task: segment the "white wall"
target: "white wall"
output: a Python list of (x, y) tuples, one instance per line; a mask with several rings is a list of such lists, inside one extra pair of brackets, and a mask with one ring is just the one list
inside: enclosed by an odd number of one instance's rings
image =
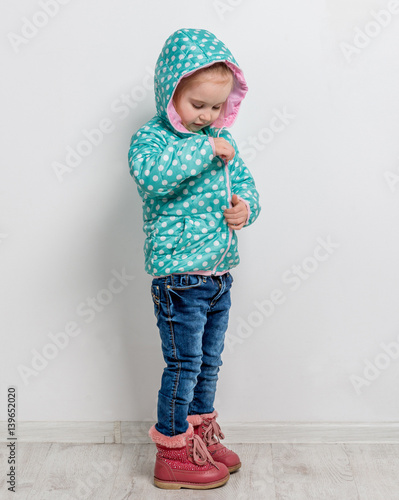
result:
[[(2, 134), (0, 244), (1, 264), (1, 412), (4, 417), (8, 385), (18, 386), (18, 420), (153, 420), (163, 363), (149, 289), (151, 277), (144, 273), (141, 203), (126, 160), (131, 135), (155, 113), (151, 71), (166, 38), (179, 27), (207, 28), (228, 45), (245, 72), (250, 89), (232, 131), (256, 180), (263, 208), (257, 223), (239, 233), (241, 264), (234, 270), (233, 303), (216, 406), (225, 421), (393, 421), (398, 417), (399, 293), (399, 149), (398, 144), (399, 2), (371, 0), (239, 1), (107, 1), (65, 2), (50, 0), (31, 2), (25, 0), (2, 7)], [(109, 129), (80, 163), (57, 177), (54, 164), (66, 164), (67, 149), (82, 146), (84, 131), (100, 127)], [(69, 343), (55, 352), (49, 335), (63, 332), (71, 322)], [(20, 367), (30, 368), (42, 351), (53, 358), (23, 379)], [(118, 293), (105, 292), (112, 277), (124, 271), (128, 276)], [(89, 299), (97, 296), (108, 304), (89, 316)], [(282, 302), (270, 310), (267, 300), (279, 294)], [(51, 17), (43, 17), (44, 5), (53, 6)], [(330, 254), (318, 246), (331, 240)], [(122, 107), (123, 96), (129, 96), (131, 107)], [(295, 265), (304, 274), (294, 282)], [(28, 27), (28, 20), (42, 25), (40, 29)], [(273, 134), (265, 129), (274, 124), (280, 129)], [(285, 112), (285, 123), (275, 117)], [(390, 8), (394, 14), (376, 14)], [(392, 344), (388, 355), (382, 346)], [(377, 362), (380, 372), (369, 368)]]

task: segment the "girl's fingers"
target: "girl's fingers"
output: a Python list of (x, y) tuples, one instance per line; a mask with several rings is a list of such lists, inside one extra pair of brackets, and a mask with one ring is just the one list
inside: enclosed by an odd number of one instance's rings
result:
[(232, 214), (228, 213), (224, 215), (229, 222), (236, 222), (240, 219), (244, 219), (245, 215), (244, 213)]
[(234, 230), (240, 230), (243, 226), (244, 228), (244, 223), (240, 223), (242, 224), (228, 224), (229, 227)]
[(226, 220), (229, 226), (234, 226), (234, 225), (238, 226), (245, 223), (246, 219), (246, 217), (242, 216), (238, 217), (226, 217)]

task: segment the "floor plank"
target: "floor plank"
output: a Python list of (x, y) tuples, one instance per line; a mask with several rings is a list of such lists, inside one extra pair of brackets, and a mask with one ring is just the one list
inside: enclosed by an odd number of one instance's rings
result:
[[(32, 489), (37, 477), (38, 477), (45, 462), (48, 454), (51, 447), (51, 443), (25, 443), (21, 444), (17, 443), (16, 458), (17, 484), (16, 493), (9, 493), (9, 497), (18, 500), (23, 500), (27, 498)], [(0, 479), (0, 498), (3, 498), (3, 494), (8, 494), (8, 487), (6, 474), (9, 470), (9, 466), (6, 459), (6, 454), (1, 453), (2, 457), (0, 470), (2, 471)]]
[(399, 500), (399, 462), (398, 445), (384, 444), (352, 444), (351, 446), (345, 445), (350, 461), (359, 493), (359, 497), (363, 500)]
[(277, 500), (293, 499), (298, 500), (320, 499), (339, 500), (355, 500), (359, 498), (348, 455), (346, 449), (340, 444), (272, 444), (275, 483)]
[(0, 495), (0, 499), (36, 500), (164, 500), (167, 495), (168, 500), (300, 500), (399, 500), (399, 444), (338, 444), (292, 443), (232, 444), (228, 446), (238, 453), (242, 461), (242, 468), (231, 476), (229, 482), (225, 486), (213, 490), (201, 491), (190, 490), (166, 492), (153, 486), (153, 477), (156, 449), (154, 444), (123, 444), (19, 443), (17, 450), (17, 494), (7, 493), (5, 472), (8, 468), (6, 462), (6, 451), (4, 445), (0, 451)]
[(65, 500), (88, 499), (92, 500), (109, 499), (113, 490), (115, 478), (119, 467), (124, 446), (120, 444), (107, 445), (95, 444), (69, 444), (53, 443), (50, 449), (45, 462), (37, 478), (29, 495), (29, 500), (45, 500), (60, 499)]

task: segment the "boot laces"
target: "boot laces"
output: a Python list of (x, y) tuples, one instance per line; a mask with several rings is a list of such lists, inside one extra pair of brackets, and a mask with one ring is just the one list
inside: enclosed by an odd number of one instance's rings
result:
[(211, 420), (204, 420), (203, 424), (205, 427), (203, 438), (204, 442), (207, 446), (220, 442), (220, 439), (224, 439), (225, 437), (221, 430), (219, 425), (214, 418)]
[(198, 435), (194, 434), (192, 438), (189, 439), (190, 444), (192, 447), (192, 459), (195, 464), (201, 466), (205, 465), (207, 462), (211, 462), (217, 469), (219, 469), (215, 462), (208, 451), (206, 445)]

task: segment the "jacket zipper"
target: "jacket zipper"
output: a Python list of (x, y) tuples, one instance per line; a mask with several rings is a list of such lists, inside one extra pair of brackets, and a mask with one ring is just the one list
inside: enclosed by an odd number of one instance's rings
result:
[[(232, 206), (231, 200), (230, 179), (228, 164), (228, 160), (223, 160), (224, 162), (226, 178), (227, 189), (229, 208), (233, 207)], [(225, 251), (220, 259), (213, 268), (212, 273), (213, 274), (215, 273), (217, 268), (224, 259), (226, 255), (230, 248), (232, 239), (233, 231), (230, 227), (228, 227), (229, 233), (229, 238), (227, 247)], [(217, 135), (218, 138), (220, 133), (224, 127), (222, 127), (219, 131)]]
[[(228, 161), (223, 160), (224, 162), (226, 178), (227, 189), (229, 208), (233, 207), (232, 206), (231, 200), (230, 179), (229, 171), (228, 166)], [(228, 227), (229, 233), (229, 238), (227, 247), (225, 251), (219, 261), (217, 262), (212, 271), (212, 276), (216, 271), (216, 270), (219, 265), (223, 260), (230, 248), (232, 239), (233, 231), (230, 227)], [(217, 135), (218, 138), (220, 133), (224, 127), (222, 127), (219, 131)], [(197, 135), (194, 131), (192, 135)]]

